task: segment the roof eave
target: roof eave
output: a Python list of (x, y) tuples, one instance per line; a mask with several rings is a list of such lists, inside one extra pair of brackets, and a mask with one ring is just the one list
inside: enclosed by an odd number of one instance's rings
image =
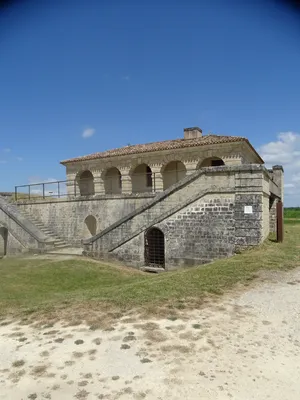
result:
[[(111, 158), (125, 156), (131, 156), (135, 154), (142, 154), (167, 150), (168, 149), (163, 149), (153, 150), (154, 149), (147, 151), (139, 152), (128, 154), (117, 154), (105, 157), (86, 158), (82, 157), (81, 159), (77, 158), (65, 160), (64, 160), (59, 163), (65, 166), (69, 164), (75, 164), (85, 162), (92, 162), (92, 161), (109, 159)], [(231, 143), (246, 142), (255, 154), (260, 162), (264, 165), (264, 161), (252, 145), (247, 138), (240, 137), (236, 140), (234, 140), (230, 142), (216, 143), (210, 144), (212, 143), (203, 144), (198, 146), (200, 147), (210, 146), (216, 144), (224, 144)], [(188, 146), (184, 147), (179, 148), (181, 149), (186, 149), (194, 147), (192, 146)]]
[(245, 141), (249, 146), (255, 154), (259, 160), (262, 164), (265, 164), (264, 160), (263, 160), (259, 154), (253, 146), (248, 139), (245, 138)]

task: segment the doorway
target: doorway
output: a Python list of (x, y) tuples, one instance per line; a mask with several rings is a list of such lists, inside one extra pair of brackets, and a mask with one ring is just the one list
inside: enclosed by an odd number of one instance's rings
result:
[(154, 267), (165, 268), (165, 242), (163, 233), (160, 229), (156, 228), (150, 228), (145, 235), (145, 265), (150, 267)]

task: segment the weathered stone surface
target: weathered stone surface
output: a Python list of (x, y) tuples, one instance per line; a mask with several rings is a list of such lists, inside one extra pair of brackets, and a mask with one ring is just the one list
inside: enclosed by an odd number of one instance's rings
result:
[[(279, 187), (276, 180), (281, 179), (260, 165), (251, 164), (204, 168), (193, 172), (166, 190), (155, 195), (150, 193), (135, 195), (130, 194), (110, 196), (106, 195), (85, 197), (56, 201), (24, 201), (17, 206), (33, 214), (68, 242), (78, 246), (83, 239), (85, 254), (106, 260), (115, 259), (134, 267), (141, 267), (145, 265), (145, 235), (149, 228), (156, 227), (164, 234), (165, 266), (170, 269), (185, 265), (199, 265), (218, 258), (227, 257), (243, 249), (260, 244), (267, 236), (275, 221), (274, 207), (269, 200), (272, 192), (272, 198), (278, 199), (274, 187)], [(96, 218), (96, 235), (91, 237), (86, 230), (85, 219), (91, 215)]]
[(42, 252), (53, 246), (53, 242), (42, 233), (39, 229), (23, 216), (17, 206), (8, 203), (4, 198), (0, 197), (0, 221), (1, 235), (0, 239), (2, 243), (0, 246), (1, 248), (2, 255), (10, 255), (30, 251)]

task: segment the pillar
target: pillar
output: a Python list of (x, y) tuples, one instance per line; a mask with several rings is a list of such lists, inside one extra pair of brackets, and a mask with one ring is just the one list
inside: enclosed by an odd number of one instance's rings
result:
[(197, 161), (187, 161), (185, 162), (184, 163), (184, 164), (186, 168), (186, 175), (189, 175), (195, 172), (197, 168)]
[(281, 196), (281, 201), (284, 202), (284, 171), (282, 166), (280, 165), (276, 165), (272, 167), (273, 173), (274, 181), (278, 186), (280, 190)]
[(79, 196), (80, 194), (79, 186), (76, 179), (76, 174), (69, 174), (71, 175), (67, 175), (67, 179), (66, 184), (67, 195), (70, 197)]
[(122, 189), (122, 194), (132, 194), (132, 184), (131, 177), (129, 173), (129, 169), (127, 168), (125, 169), (121, 169), (121, 173)]
[(152, 171), (152, 191), (155, 192), (160, 192), (164, 191), (163, 178), (161, 171), (162, 165), (149, 165)]
[(94, 180), (94, 189), (95, 195), (104, 195), (105, 193), (104, 181), (102, 177), (102, 173), (103, 171), (99, 169), (91, 169), (91, 173), (93, 174)]

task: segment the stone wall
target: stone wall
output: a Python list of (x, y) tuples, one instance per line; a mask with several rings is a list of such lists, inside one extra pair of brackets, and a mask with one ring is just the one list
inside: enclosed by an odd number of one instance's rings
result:
[[(85, 254), (99, 258), (112, 258), (132, 266), (139, 267), (144, 266), (145, 236), (150, 228), (155, 227), (163, 232), (165, 240), (165, 262), (168, 270), (183, 265), (202, 264), (217, 258), (230, 256), (239, 251), (262, 243), (272, 229), (273, 208), (269, 209), (271, 188), (275, 193), (271, 196), (278, 198), (278, 188), (272, 180), (272, 175), (262, 165), (250, 165), (225, 166), (206, 168), (194, 171), (165, 191), (156, 195), (151, 193), (107, 196), (107, 195), (76, 198), (67, 200), (39, 201), (21, 201), (17, 206), (35, 216), (59, 236), (74, 246), (80, 246), (83, 238)], [(84, 224), (87, 218), (89, 224)], [(92, 230), (94, 236), (89, 235)]]
[(85, 222), (87, 217), (92, 216), (96, 218), (96, 233), (101, 231), (153, 198), (154, 194), (145, 194), (143, 195), (136, 195), (126, 196), (122, 195), (108, 196), (96, 196), (88, 198), (79, 198), (66, 200), (48, 201), (50, 200), (39, 201), (19, 201), (18, 206), (21, 210), (25, 210), (33, 215), (60, 237), (73, 246), (81, 246), (81, 240), (91, 236), (88, 230)]
[[(165, 239), (165, 264), (167, 270), (184, 266), (200, 265), (217, 259), (231, 256), (236, 252), (259, 244), (263, 242), (262, 227), (262, 196), (257, 194), (238, 195), (230, 193), (222, 193), (218, 194), (208, 194), (154, 226), (163, 232)], [(130, 241), (112, 251), (109, 256), (110, 257), (131, 266), (140, 267), (144, 266), (145, 231), (144, 231)], [(250, 204), (253, 208), (253, 214), (244, 214), (244, 207)]]
[(26, 251), (39, 252), (43, 252), (53, 247), (53, 241), (48, 239), (42, 232), (21, 214), (17, 206), (10, 204), (4, 199), (0, 197), (0, 250), (1, 256), (18, 254)]
[(111, 257), (130, 265), (141, 267), (144, 262), (144, 246), (145, 234), (149, 228), (156, 227), (163, 232), (165, 239), (165, 249), (166, 265), (168, 269), (183, 265), (200, 264), (218, 258), (232, 255), (236, 251), (260, 244), (268, 234), (268, 226), (264, 220), (268, 218), (268, 214), (263, 216), (266, 204), (263, 200), (264, 181), (268, 181), (268, 173), (263, 166), (252, 165), (241, 167), (217, 167), (202, 171), (197, 171), (172, 187), (170, 192), (164, 192), (161, 197), (157, 197), (141, 210), (137, 210), (99, 234), (85, 242), (86, 253), (98, 257)]
[[(203, 161), (214, 157), (219, 158), (228, 166), (234, 166), (244, 164), (261, 163), (261, 161), (248, 143), (244, 142), (229, 142), (231, 143), (211, 144), (203, 146), (158, 151), (111, 157), (107, 159), (88, 160), (80, 162), (73, 162), (66, 164), (66, 173), (68, 182), (68, 193), (72, 196), (81, 191), (76, 183), (81, 173), (88, 170), (93, 174), (95, 181), (95, 191), (100, 194), (105, 193), (105, 176), (107, 171), (112, 168), (117, 168), (122, 176), (122, 193), (132, 193), (132, 187), (131, 174), (138, 168), (145, 164), (150, 167), (153, 174), (153, 180), (155, 183), (156, 191), (162, 191), (171, 183), (178, 181), (176, 171), (172, 177), (171, 172), (163, 178), (163, 172), (170, 163), (178, 162), (182, 163), (184, 169), (189, 173), (194, 171), (199, 168)], [(182, 172), (179, 174), (184, 176)]]
[(3, 227), (0, 227), (0, 258), (1, 258), (5, 256), (13, 256), (18, 255), (24, 253), (26, 253), (28, 250), (25, 246), (10, 233), (7, 228)]
[(271, 233), (276, 233), (277, 229), (277, 210), (276, 210), (278, 199), (277, 199), (273, 197), (270, 198), (269, 207), (269, 213), (270, 217), (269, 222), (270, 222), (270, 226), (269, 228)]

